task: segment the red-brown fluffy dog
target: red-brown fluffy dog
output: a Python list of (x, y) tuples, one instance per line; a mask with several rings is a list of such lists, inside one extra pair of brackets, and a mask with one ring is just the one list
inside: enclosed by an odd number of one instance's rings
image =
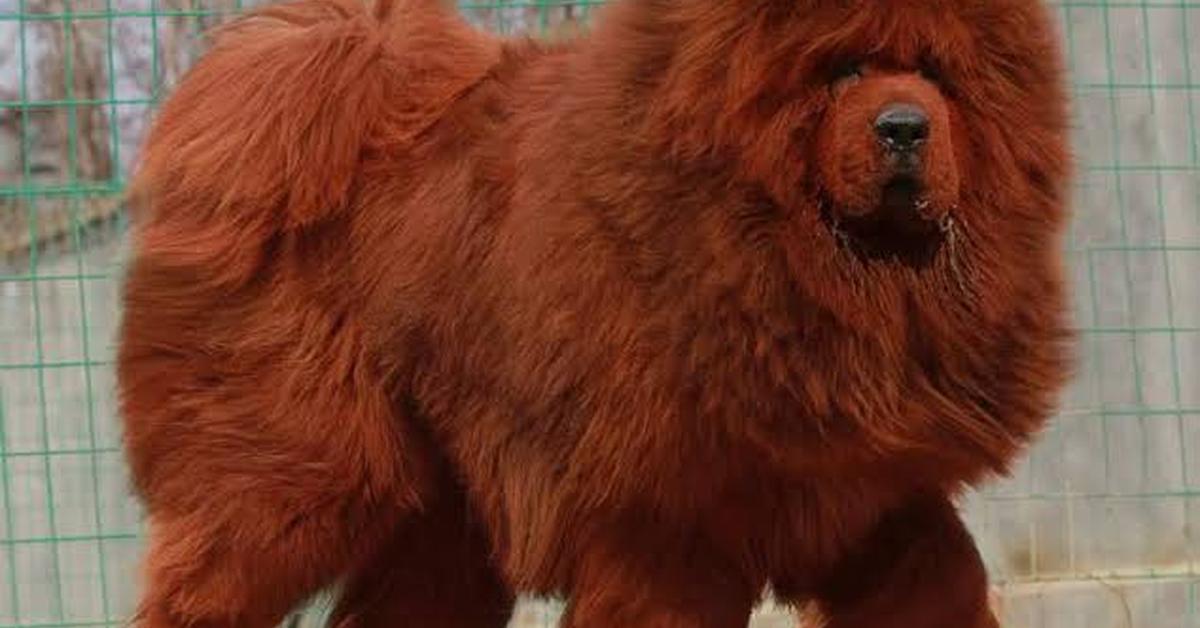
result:
[(1069, 352), (1059, 251), (1068, 163), (1059, 57), (1044, 7), (1027, 0), (616, 0), (588, 37), (559, 47), (495, 39), (473, 31), (437, 0), (391, 0), (367, 8), (348, 0), (304, 0), (255, 12), (226, 30), (163, 108), (144, 152), (134, 190), (136, 255), (127, 282), (119, 370), (129, 461), (153, 527), (139, 626), (269, 627), (316, 590), (340, 582), (337, 626), (502, 627), (519, 592), (565, 594), (567, 627), (720, 628), (742, 626), (765, 589), (796, 606), (813, 602), (831, 628), (992, 628), (984, 568), (951, 500), (964, 487), (1006, 467), (1052, 410)]

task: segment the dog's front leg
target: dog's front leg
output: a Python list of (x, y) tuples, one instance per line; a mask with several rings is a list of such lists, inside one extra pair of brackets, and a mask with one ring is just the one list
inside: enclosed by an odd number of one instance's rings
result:
[(912, 501), (883, 518), (862, 545), (858, 547), (821, 582), (816, 595), (826, 621), (825, 628), (997, 628), (998, 624), (989, 607), (986, 571), (973, 540), (950, 501), (942, 496), (931, 496)]
[(735, 566), (722, 562), (704, 543), (692, 543), (643, 530), (614, 530), (592, 538), (577, 563), (567, 612), (561, 626), (568, 628), (745, 628), (762, 585), (751, 583)]

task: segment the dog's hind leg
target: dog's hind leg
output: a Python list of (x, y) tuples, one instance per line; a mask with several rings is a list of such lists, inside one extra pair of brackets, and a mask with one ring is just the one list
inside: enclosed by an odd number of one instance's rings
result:
[(733, 562), (723, 558), (703, 541), (656, 530), (651, 526), (628, 523), (611, 525), (591, 536), (571, 583), (570, 600), (562, 625), (567, 628), (742, 628), (748, 624), (753, 606), (762, 587)]
[[(181, 473), (178, 481), (194, 483), (194, 489), (183, 494), (174, 487), (151, 486), (144, 490), (150, 507), (151, 534), (149, 552), (145, 560), (146, 589), (134, 624), (140, 628), (266, 628), (277, 625), (292, 609), (381, 547), (399, 522), (419, 508), (405, 493), (410, 487), (400, 479), (393, 487), (364, 478), (356, 454), (339, 448), (340, 443), (329, 442), (330, 457), (311, 452), (288, 452), (262, 444), (239, 452), (213, 452), (210, 461), (197, 460), (190, 478)], [(255, 469), (255, 460), (270, 461), (273, 470)], [(230, 448), (235, 442), (212, 442), (213, 447)]]
[[(339, 462), (309, 457), (282, 458), (275, 451), (214, 454), (216, 464), (230, 467), (226, 476), (197, 472), (190, 480), (205, 497), (189, 496), (176, 506), (170, 490), (150, 496), (151, 540), (145, 563), (146, 586), (135, 623), (138, 628), (266, 628), (277, 625), (297, 605), (335, 580), (366, 555), (378, 550), (398, 523), (416, 510), (397, 485), (394, 493), (377, 491), (352, 478), (354, 472)], [(282, 467), (265, 478), (248, 469), (236, 470), (240, 460), (259, 456), (271, 458)]]
[[(283, 324), (293, 320), (275, 313), (270, 302), (239, 312), (240, 327), (223, 325), (220, 314), (200, 315), (203, 309), (168, 305), (182, 302), (170, 291), (157, 302), (152, 286), (189, 287), (195, 282), (171, 281), (151, 264), (138, 262), (129, 279), (130, 290), (137, 295), (126, 312), (125, 336), (119, 360), (126, 447), (134, 481), (149, 512), (151, 539), (145, 563), (147, 583), (136, 624), (141, 628), (269, 627), (276, 624), (298, 603), (337, 579), (366, 554), (378, 549), (400, 520), (420, 510), (430, 494), (429, 447), (388, 392), (393, 385), (372, 369), (361, 339), (344, 318), (322, 314), (324, 306), (293, 304), (288, 308), (302, 334)], [(180, 341), (200, 325), (210, 348), (202, 352)]]
[(330, 628), (505, 628), (513, 611), (514, 597), (491, 558), (490, 546), (461, 489), (447, 481), (420, 514), (404, 519), (391, 533), (383, 548), (352, 569), (344, 585), (339, 603), (329, 623)]
[(381, 522), (362, 521), (367, 513), (341, 514), (336, 507), (310, 514), (296, 513), (291, 521), (280, 515), (254, 511), (260, 508), (273, 509), (279, 505), (262, 503), (254, 498), (243, 498), (237, 509), (243, 513), (209, 521), (207, 513), (161, 517), (152, 522), (151, 544), (147, 561), (147, 586), (134, 625), (140, 628), (270, 628), (277, 625), (300, 603), (336, 578), (359, 550), (354, 543), (370, 548), (380, 536)]

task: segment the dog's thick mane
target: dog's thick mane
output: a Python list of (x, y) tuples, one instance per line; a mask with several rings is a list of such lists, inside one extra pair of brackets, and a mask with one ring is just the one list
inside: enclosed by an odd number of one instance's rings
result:
[[(733, 347), (765, 342), (760, 335), (812, 330), (807, 347), (781, 342), (774, 357), (746, 356), (743, 372), (754, 372), (766, 360), (790, 365), (769, 375), (758, 399), (787, 399), (790, 409), (763, 444), (782, 458), (829, 470), (828, 452), (854, 451), (870, 457), (892, 452), (944, 471), (955, 466), (944, 457), (963, 455), (954, 477), (976, 477), (984, 468), (999, 472), (1042, 422), (1062, 381), (1067, 338), (1058, 265), (1066, 158), (1059, 150), (1066, 129), (1057, 84), (1038, 82), (1059, 70), (1046, 66), (1008, 66), (1012, 59), (1034, 57), (1038, 63), (1053, 64), (1052, 39), (1033, 36), (1034, 52), (989, 39), (962, 49), (970, 34), (957, 33), (944, 54), (962, 53), (951, 70), (970, 73), (995, 62), (1036, 95), (987, 88), (959, 98), (964, 124), (982, 135), (967, 139), (969, 186), (959, 203), (970, 207), (932, 270), (923, 273), (898, 264), (866, 264), (839, 248), (820, 219), (820, 191), (809, 186), (813, 148), (806, 140), (828, 106), (822, 66), (859, 48), (898, 59), (919, 57), (919, 36), (877, 23), (886, 12), (865, 2), (855, 19), (838, 27), (826, 20), (820, 39), (785, 32), (821, 4), (763, 2), (758, 12), (738, 3), (683, 3), (659, 1), (618, 3), (575, 53), (575, 73), (562, 77), (569, 84), (546, 150), (561, 149), (560, 169), (574, 168), (572, 192), (588, 201), (588, 211), (603, 226), (591, 236), (620, 240), (602, 255), (641, 255), (626, 261), (631, 272), (658, 281), (690, 282), (695, 320), (713, 323), (705, 332)], [(1037, 125), (1036, 140), (1013, 143), (1001, 134), (1004, 124)], [(755, 332), (731, 332), (726, 315), (752, 321)], [(683, 212), (683, 208), (722, 207), (712, 214)], [(736, 399), (746, 392), (726, 390), (710, 393)], [(736, 351), (705, 359), (739, 360)], [(673, 182), (694, 181), (684, 195)], [(1012, 355), (1012, 363), (996, 363), (996, 354)], [(861, 466), (866, 460), (846, 459), (838, 464)], [(730, 302), (746, 304), (749, 309), (731, 310)]]

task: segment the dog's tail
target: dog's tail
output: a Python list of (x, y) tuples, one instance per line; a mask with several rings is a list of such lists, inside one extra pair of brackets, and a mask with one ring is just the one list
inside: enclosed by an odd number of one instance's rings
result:
[(177, 259), (192, 252), (200, 263), (222, 255), (219, 244), (257, 239), (327, 219), (348, 206), (364, 154), (373, 148), (402, 146), (434, 123), (454, 100), (484, 76), (499, 54), (497, 42), (471, 29), (444, 0), (379, 0), (371, 7), (358, 0), (296, 0), (251, 12), (216, 33), (212, 49), (190, 70), (160, 111), (141, 154), (129, 194), (141, 248), (166, 248)]

